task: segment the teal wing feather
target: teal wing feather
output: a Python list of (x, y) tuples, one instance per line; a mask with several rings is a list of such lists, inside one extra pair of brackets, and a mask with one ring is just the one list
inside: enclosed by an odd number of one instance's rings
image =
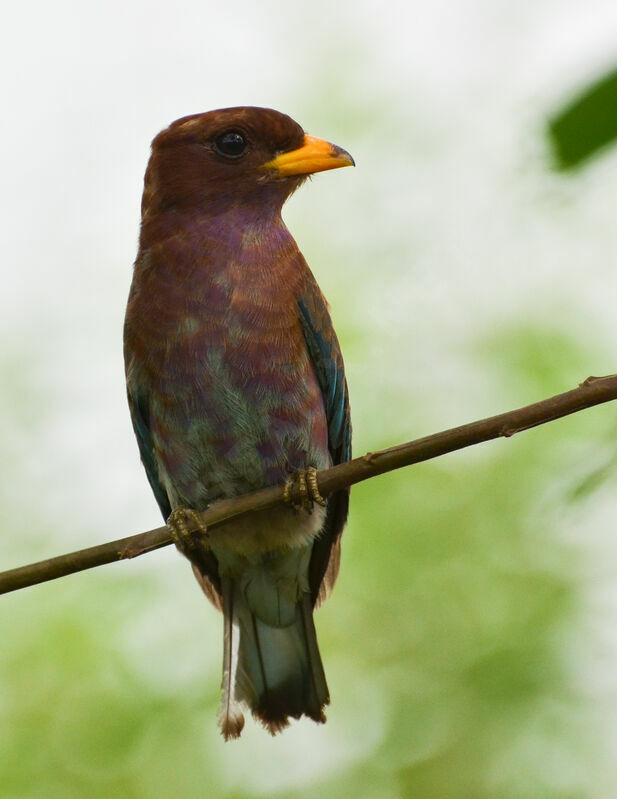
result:
[(141, 459), (145, 469), (147, 477), (164, 518), (168, 518), (172, 509), (166, 492), (159, 479), (155, 460), (153, 444), (149, 424), (149, 417), (147, 397), (143, 392), (128, 389), (128, 399), (133, 427), (138, 443)]
[[(128, 399), (132, 422), (146, 474), (164, 519), (168, 518), (172, 509), (167, 493), (159, 479), (149, 421), (147, 394), (128, 388)], [(209, 549), (197, 550), (191, 561), (196, 570), (196, 576), (206, 594), (220, 610), (220, 600), (221, 586), (217, 559)]]
[[(302, 329), (311, 361), (322, 393), (327, 420), (329, 451), (334, 465), (351, 460), (351, 426), (349, 398), (342, 356), (325, 301), (316, 286), (301, 299), (298, 304)], [(313, 604), (321, 601), (332, 587), (337, 576), (340, 557), (340, 538), (348, 516), (349, 500), (349, 488), (334, 493), (328, 498), (326, 518), (322, 529), (314, 544), (309, 569), (309, 581)]]

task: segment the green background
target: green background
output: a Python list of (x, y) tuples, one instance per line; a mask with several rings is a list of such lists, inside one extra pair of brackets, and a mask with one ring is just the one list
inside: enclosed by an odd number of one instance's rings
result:
[[(308, 5), (181, 3), (175, 10), (154, 4), (84, 6), (66, 2), (10, 12), (2, 57), (9, 83), (3, 106), (3, 295), (0, 299), (0, 451), (2, 455), (0, 569), (159, 526), (160, 521), (138, 460), (124, 399), (120, 330), (137, 235), (139, 198), (150, 138), (173, 118), (209, 108), (246, 103), (274, 106), (353, 153), (358, 168), (318, 176), (291, 200), (285, 216), (330, 302), (348, 368), (357, 455), (505, 410), (572, 388), (589, 374), (615, 373), (615, 203), (616, 13), (611, 3), (483, 3)], [(221, 661), (222, 620), (203, 598), (186, 564), (170, 549), (2, 597), (0, 601), (0, 798), (12, 799), (135, 798), (369, 796), (373, 799), (571, 799), (615, 797), (617, 740), (616, 459), (617, 422), (613, 406), (603, 406), (528, 432), (372, 480), (354, 489), (337, 590), (315, 618), (332, 698), (325, 727), (299, 722), (274, 740), (250, 720), (240, 741), (224, 745), (216, 727)]]

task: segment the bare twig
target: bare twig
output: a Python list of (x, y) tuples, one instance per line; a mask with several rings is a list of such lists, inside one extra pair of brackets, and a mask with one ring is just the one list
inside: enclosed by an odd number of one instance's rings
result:
[[(371, 453), (318, 473), (319, 490), (323, 496), (383, 473), (440, 456), (450, 452), (500, 437), (509, 437), (522, 431), (606, 402), (617, 399), (617, 375), (602, 377), (589, 377), (575, 389), (509, 412), (477, 421), (383, 450)], [(120, 560), (135, 557), (172, 543), (168, 528), (164, 526), (149, 531), (0, 573), (0, 593), (6, 593), (73, 573)], [(218, 501), (200, 516), (209, 528), (218, 525), (236, 516), (272, 507), (283, 502), (283, 485), (268, 488), (234, 499)]]

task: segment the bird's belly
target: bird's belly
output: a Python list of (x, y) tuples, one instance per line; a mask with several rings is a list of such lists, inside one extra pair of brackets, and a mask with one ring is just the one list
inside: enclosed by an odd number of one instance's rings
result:
[(290, 507), (282, 506), (246, 515), (210, 530), (210, 544), (219, 562), (225, 562), (224, 552), (233, 556), (240, 555), (247, 559), (258, 558), (265, 552), (281, 549), (292, 549), (306, 547), (323, 527), (326, 511), (323, 507), (315, 505), (311, 513), (303, 509), (297, 511)]
[[(192, 364), (179, 379), (177, 372), (182, 366), (182, 358), (175, 358), (173, 378), (159, 378), (151, 408), (151, 427), (159, 474), (173, 508), (181, 505), (201, 510), (217, 499), (234, 497), (267, 486), (283, 482), (290, 473), (312, 466), (323, 468), (329, 465), (326, 419), (321, 394), (308, 359), (279, 370), (243, 363), (236, 353), (210, 350), (205, 358)], [(285, 528), (287, 516), (281, 518), (281, 527)]]

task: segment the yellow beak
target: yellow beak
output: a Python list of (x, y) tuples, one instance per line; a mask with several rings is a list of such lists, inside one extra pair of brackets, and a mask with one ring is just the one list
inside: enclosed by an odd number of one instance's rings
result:
[(324, 140), (305, 134), (303, 145), (297, 149), (279, 154), (275, 158), (263, 165), (265, 169), (272, 170), (282, 177), (307, 174), (349, 166), (355, 166), (355, 162), (350, 154), (341, 148)]

